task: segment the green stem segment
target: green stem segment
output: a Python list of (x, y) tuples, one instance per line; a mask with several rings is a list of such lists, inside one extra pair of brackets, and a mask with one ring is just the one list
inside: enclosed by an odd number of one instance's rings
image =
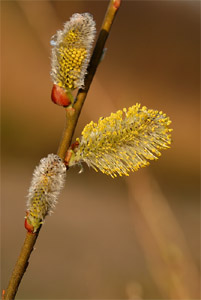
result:
[[(83, 105), (87, 95), (90, 86), (101, 58), (103, 51), (105, 43), (109, 34), (110, 29), (116, 14), (120, 6), (121, 0), (111, 0), (108, 7), (98, 39), (92, 56), (89, 65), (86, 78), (85, 79), (85, 87), (79, 90), (77, 95), (75, 104), (71, 107), (65, 108), (66, 112), (66, 125), (64, 131), (57, 153), (64, 161), (64, 159), (67, 151), (70, 146), (75, 128)], [(29, 258), (33, 249), (39, 233), (39, 229), (38, 232), (34, 234), (30, 233), (27, 233), (21, 252), (13, 271), (8, 287), (5, 292), (3, 299), (8, 300), (14, 299), (23, 276), (27, 268), (28, 264)]]

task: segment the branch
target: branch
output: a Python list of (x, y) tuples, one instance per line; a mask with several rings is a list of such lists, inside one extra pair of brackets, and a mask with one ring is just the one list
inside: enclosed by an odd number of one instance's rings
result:
[[(120, 6), (121, 0), (111, 0), (108, 7), (99, 35), (88, 69), (88, 73), (85, 79), (85, 88), (81, 89), (78, 91), (75, 104), (71, 107), (65, 108), (66, 112), (66, 125), (57, 153), (63, 160), (67, 151), (71, 143), (73, 134), (83, 105), (87, 95), (89, 89), (102, 55), (105, 43), (109, 34), (110, 30), (116, 14)], [(35, 233), (31, 233), (27, 232), (25, 240), (19, 257), (17, 261), (12, 274), (10, 280), (7, 290), (3, 292), (3, 299), (8, 300), (14, 299), (21, 281), (26, 270), (28, 266), (30, 256), (39, 234), (40, 229)]]
[(90, 61), (85, 80), (84, 88), (79, 90), (76, 98), (76, 102), (72, 108), (66, 108), (66, 126), (57, 154), (63, 159), (64, 159), (66, 152), (70, 146), (73, 134), (83, 105), (85, 100), (92, 81), (95, 74), (103, 53), (104, 47), (110, 31), (113, 22), (116, 14), (120, 6), (121, 0), (111, 0), (108, 7), (96, 44)]

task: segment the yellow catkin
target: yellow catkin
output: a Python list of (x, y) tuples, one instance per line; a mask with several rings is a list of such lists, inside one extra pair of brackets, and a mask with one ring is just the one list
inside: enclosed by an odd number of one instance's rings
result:
[(90, 52), (95, 35), (95, 23), (92, 17), (89, 13), (80, 14), (76, 13), (71, 17), (69, 21), (64, 24), (64, 29), (57, 32), (53, 37), (51, 41), (52, 49), (52, 68), (51, 75), (53, 83), (63, 88), (67, 91), (77, 88), (83, 87), (84, 83), (84, 79), (90, 56)]
[(142, 108), (140, 104), (136, 104), (128, 109), (125, 108), (114, 113), (113, 113), (108, 117), (99, 119), (98, 123), (91, 122), (86, 126), (82, 132), (81, 139), (76, 141), (79, 141), (79, 146), (75, 149), (68, 166), (72, 166), (78, 163), (84, 162), (86, 163), (97, 171), (98, 169), (105, 174), (113, 177), (125, 175), (128, 176), (130, 171), (136, 171), (141, 167), (149, 166), (149, 160), (157, 159), (161, 154), (160, 150), (169, 148), (171, 143), (171, 133), (172, 129), (169, 128), (171, 121), (165, 114), (156, 110), (148, 109), (144, 106)]
[(64, 163), (62, 161), (57, 155), (53, 154), (49, 154), (46, 158), (41, 159), (40, 164), (36, 167), (34, 171), (32, 181), (29, 190), (27, 204), (27, 214), (26, 218), (29, 225), (33, 227), (33, 232), (36, 232), (40, 225), (42, 224), (45, 217), (51, 213), (57, 201), (58, 196), (64, 184), (66, 172), (66, 168)]

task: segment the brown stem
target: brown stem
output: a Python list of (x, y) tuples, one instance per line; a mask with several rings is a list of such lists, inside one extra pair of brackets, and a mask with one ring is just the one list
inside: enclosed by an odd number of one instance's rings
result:
[[(108, 7), (98, 39), (88, 68), (88, 73), (85, 79), (85, 88), (79, 90), (76, 99), (74, 106), (66, 108), (66, 125), (57, 153), (63, 160), (67, 151), (70, 146), (72, 138), (79, 116), (86, 97), (93, 78), (101, 58), (103, 51), (105, 43), (109, 34), (110, 29), (116, 14), (120, 6), (120, 0), (111, 0)], [(3, 299), (8, 300), (14, 299), (23, 276), (27, 268), (29, 259), (30, 256), (39, 233), (39, 229), (36, 234), (28, 233), (27, 234), (19, 257), (14, 268), (8, 287), (6, 291)]]
[(90, 61), (85, 80), (84, 88), (79, 90), (76, 98), (76, 102), (73, 107), (74, 109), (74, 114), (69, 107), (66, 110), (66, 126), (64, 132), (57, 154), (63, 159), (64, 159), (66, 153), (71, 143), (73, 134), (80, 114), (83, 105), (87, 95), (89, 89), (97, 68), (101, 59), (106, 41), (116, 14), (120, 6), (121, 0), (111, 0), (108, 7), (98, 38)]
[(29, 263), (28, 262), (30, 256), (39, 233), (39, 230), (38, 232), (34, 234), (27, 232), (24, 243), (22, 247), (21, 252), (19, 256), (13, 271), (9, 284), (4, 297), (6, 297), (2, 299), (10, 299), (8, 300), (14, 299), (18, 289), (18, 287), (27, 268)]

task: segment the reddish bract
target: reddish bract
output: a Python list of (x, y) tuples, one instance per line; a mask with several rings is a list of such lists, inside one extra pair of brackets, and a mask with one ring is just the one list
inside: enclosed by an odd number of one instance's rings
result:
[(28, 222), (27, 218), (29, 214), (29, 212), (26, 212), (26, 215), (24, 225), (27, 230), (29, 233), (33, 233), (34, 229), (33, 225), (32, 225)]
[(68, 106), (72, 103), (71, 102), (68, 96), (63, 88), (58, 86), (59, 85), (54, 84), (52, 89), (51, 98), (54, 103), (61, 106)]

